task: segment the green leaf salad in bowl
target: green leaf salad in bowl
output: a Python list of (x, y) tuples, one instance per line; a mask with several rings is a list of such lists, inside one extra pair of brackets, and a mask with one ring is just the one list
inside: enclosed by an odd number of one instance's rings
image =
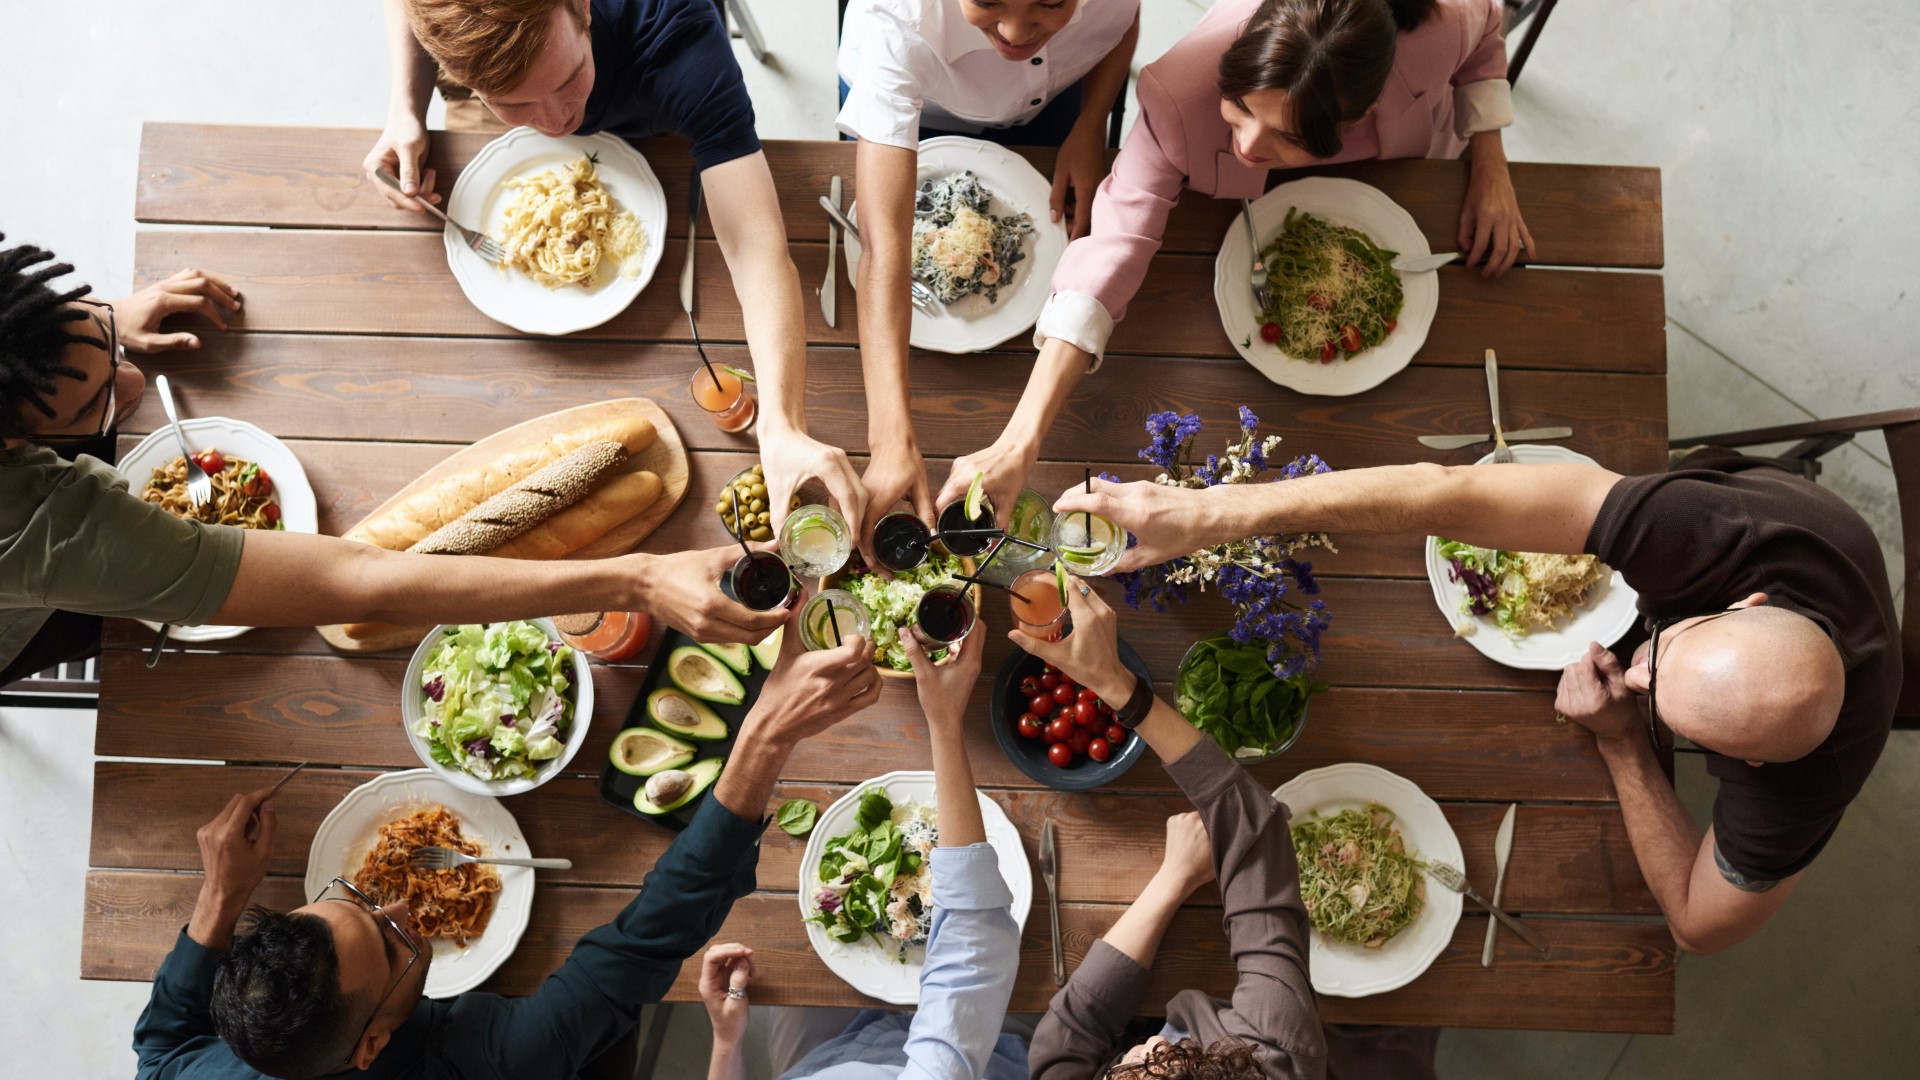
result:
[(820, 925), (831, 940), (849, 945), (870, 937), (899, 962), (906, 962), (909, 946), (926, 944), (932, 917), (930, 855), (939, 838), (931, 806), (913, 802), (894, 803), (878, 785), (860, 796), (854, 829), (827, 841), (817, 870), (818, 886), (808, 921)]
[[(953, 582), (957, 576), (967, 571), (966, 561), (954, 556), (934, 554), (918, 567), (894, 573), (891, 579), (864, 569), (855, 569), (836, 576), (827, 587), (838, 587), (851, 592), (869, 611), (874, 649), (874, 662), (884, 675), (898, 673), (911, 678), (911, 663), (899, 638), (912, 623), (920, 600), (928, 589)], [(945, 650), (937, 650), (932, 657), (936, 661), (944, 658)], [(975, 605), (979, 602), (978, 585), (973, 590)]]
[(410, 740), (427, 765), (457, 787), (480, 794), (507, 795), (533, 789), (560, 770), (582, 743), (592, 704), (592, 684), (585, 657), (561, 641), (548, 619), (484, 624), (447, 625), (436, 628), (417, 650), (407, 672), (403, 712)]
[(1300, 675), (1284, 679), (1274, 674), (1263, 641), (1240, 643), (1224, 632), (1197, 641), (1183, 658), (1177, 676), (1175, 706), (1192, 725), (1212, 737), (1230, 755), (1244, 761), (1266, 760), (1288, 749), (1304, 730), (1310, 697), (1327, 687)]

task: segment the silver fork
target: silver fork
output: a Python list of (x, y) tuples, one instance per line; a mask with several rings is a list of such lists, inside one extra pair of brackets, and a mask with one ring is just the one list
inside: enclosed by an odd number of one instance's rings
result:
[[(506, 261), (506, 251), (499, 243), (485, 233), (468, 228), (454, 221), (436, 205), (426, 199), (410, 196), (431, 213), (457, 230), (470, 248), (483, 259), (490, 263), (497, 264)], [(396, 191), (404, 193), (399, 180), (387, 169), (379, 169), (376, 174), (380, 181)]]
[(1496, 442), (1493, 460), (1496, 464), (1514, 463), (1514, 455), (1505, 438), (1501, 423), (1497, 363), (1494, 350), (1487, 349), (1485, 355), (1485, 364), (1488, 382), (1493, 429)]
[(197, 509), (203, 506), (211, 499), (212, 493), (211, 479), (204, 469), (195, 459), (186, 442), (178, 416), (168, 377), (163, 374), (157, 376), (155, 383), (179, 450), (187, 465), (188, 491), (191, 504)]
[(429, 846), (415, 849), (410, 858), (412, 868), (428, 870), (444, 870), (472, 864), (500, 865), (563, 870), (571, 868), (572, 864), (569, 859), (541, 858), (529, 858), (525, 859), (490, 857), (476, 857), (439, 846)]
[[(912, 305), (929, 314), (937, 314), (942, 306), (930, 288), (918, 280), (910, 278), (910, 297)], [(818, 200), (835, 224), (851, 236), (854, 241), (863, 243), (859, 229), (847, 215), (829, 197), (821, 196)], [(850, 267), (849, 274), (854, 268)]]
[(1254, 226), (1252, 206), (1249, 200), (1242, 199), (1243, 214), (1242, 220), (1246, 230), (1251, 252), (1252, 259), (1249, 283), (1257, 309), (1261, 311), (1266, 310), (1268, 299), (1268, 278)]
[(1472, 887), (1460, 870), (1444, 863), (1431, 862), (1423, 864), (1427, 873), (1442, 885), (1475, 901), (1515, 932), (1528, 944), (1543, 954), (1550, 952), (1547, 947), (1524, 923), (1488, 901)]

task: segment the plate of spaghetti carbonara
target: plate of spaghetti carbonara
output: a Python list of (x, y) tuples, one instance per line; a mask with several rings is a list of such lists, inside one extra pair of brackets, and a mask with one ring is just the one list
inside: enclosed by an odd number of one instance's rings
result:
[(1253, 258), (1245, 225), (1237, 216), (1229, 222), (1216, 260), (1214, 292), (1222, 324), (1234, 349), (1271, 380), (1305, 394), (1339, 396), (1366, 392), (1405, 368), (1424, 342), (1437, 308), (1439, 274), (1400, 274), (1391, 267), (1394, 258), (1430, 254), (1428, 242), (1411, 215), (1377, 188), (1354, 180), (1312, 177), (1280, 184), (1252, 203), (1253, 223), (1269, 273), (1269, 303), (1264, 310), (1255, 304), (1247, 277)]
[[(166, 427), (149, 435), (119, 457), (116, 466), (134, 496), (178, 517), (251, 529), (317, 533), (317, 502), (304, 470), (288, 445), (249, 422), (223, 417), (197, 417), (180, 422), (188, 447), (213, 479), (214, 500), (196, 511), (191, 505), (185, 489), (186, 466), (171, 430)], [(169, 634), (173, 641), (191, 643), (231, 639), (251, 629), (243, 626), (175, 626)], [(147, 622), (156, 631), (160, 624)]]
[(534, 855), (513, 816), (498, 799), (462, 792), (425, 769), (384, 774), (350, 791), (323, 820), (310, 847), (305, 882), (307, 896), (318, 896), (337, 875), (380, 903), (408, 900), (411, 923), (433, 952), (424, 992), (430, 998), (448, 998), (480, 986), (512, 953), (529, 922), (535, 871), (522, 867), (472, 865), (441, 871), (415, 870), (409, 863), (414, 848), (437, 845), (476, 855), (523, 858)]
[(470, 301), (487, 316), (523, 332), (558, 335), (600, 325), (622, 312), (649, 282), (660, 262), (666, 230), (665, 191), (644, 158), (625, 141), (609, 135), (546, 137), (528, 128), (516, 128), (485, 146), (462, 172), (449, 197), (447, 211), (456, 220), (485, 232), (507, 251), (504, 262), (490, 263), (472, 250), (451, 226), (443, 230), (450, 268)]

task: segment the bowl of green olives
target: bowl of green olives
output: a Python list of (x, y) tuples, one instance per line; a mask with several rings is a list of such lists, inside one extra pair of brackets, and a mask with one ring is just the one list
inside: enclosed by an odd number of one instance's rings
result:
[[(784, 511), (777, 517), (771, 512), (763, 465), (756, 464), (734, 474), (719, 494), (714, 508), (728, 532), (750, 541), (772, 541), (785, 515)], [(790, 501), (789, 512), (803, 504), (801, 498), (796, 494)], [(739, 509), (739, 527), (736, 527), (735, 512), (736, 495)]]

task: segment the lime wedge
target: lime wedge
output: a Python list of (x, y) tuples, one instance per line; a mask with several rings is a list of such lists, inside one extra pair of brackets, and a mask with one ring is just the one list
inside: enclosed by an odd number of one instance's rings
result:
[(1055, 575), (1059, 598), (1063, 608), (1069, 604), (1068, 590), (1068, 569), (1057, 559), (1054, 565)]
[(722, 365), (724, 369), (728, 371), (745, 383), (757, 383), (757, 378), (749, 371), (729, 365)]
[(983, 485), (984, 479), (984, 471), (977, 472), (966, 493), (964, 507), (964, 512), (970, 524), (980, 518), (983, 504), (985, 500)]

